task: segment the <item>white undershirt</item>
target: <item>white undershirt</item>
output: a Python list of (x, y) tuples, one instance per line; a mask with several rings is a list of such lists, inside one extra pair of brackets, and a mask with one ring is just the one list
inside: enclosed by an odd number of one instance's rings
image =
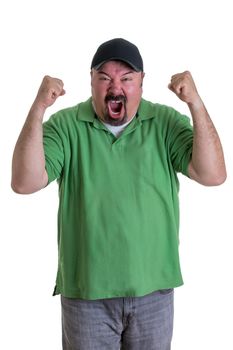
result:
[(109, 124), (102, 121), (103, 124), (110, 130), (113, 135), (115, 135), (115, 137), (119, 137), (128, 124), (134, 119), (134, 116), (131, 120), (123, 124), (118, 126), (114, 126)]
[[(111, 132), (115, 137), (119, 137), (128, 124), (133, 120), (135, 116), (131, 118), (130, 121), (127, 122), (119, 126), (113, 126), (109, 124), (104, 122), (100, 119), (99, 119)], [(96, 111), (95, 106), (93, 100), (92, 101), (92, 105), (96, 113)]]

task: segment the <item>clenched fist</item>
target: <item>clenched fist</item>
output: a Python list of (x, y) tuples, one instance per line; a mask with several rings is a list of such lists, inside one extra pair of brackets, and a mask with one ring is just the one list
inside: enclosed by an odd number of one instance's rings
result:
[(48, 76), (45, 76), (38, 91), (35, 102), (37, 104), (41, 107), (45, 109), (53, 104), (59, 96), (61, 96), (65, 94), (64, 85), (62, 81), (62, 80)]
[(176, 94), (180, 99), (188, 104), (195, 105), (201, 104), (201, 100), (191, 74), (189, 71), (184, 71), (186, 72), (176, 74), (172, 76), (170, 84), (169, 83), (168, 88)]

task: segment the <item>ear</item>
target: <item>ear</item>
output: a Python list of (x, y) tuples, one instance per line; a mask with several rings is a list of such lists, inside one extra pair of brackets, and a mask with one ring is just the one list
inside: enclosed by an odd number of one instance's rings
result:
[(143, 85), (143, 80), (145, 76), (145, 73), (143, 71), (141, 74), (141, 83), (140, 87), (144, 86)]
[(91, 81), (91, 86), (92, 86), (93, 72), (93, 70), (90, 71)]

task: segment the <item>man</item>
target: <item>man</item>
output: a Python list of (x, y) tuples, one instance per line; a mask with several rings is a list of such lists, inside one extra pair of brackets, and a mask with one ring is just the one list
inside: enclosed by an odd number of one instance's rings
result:
[(206, 186), (219, 185), (225, 181), (226, 173), (223, 153), (219, 137), (194, 84), (191, 74), (187, 72), (174, 75), (168, 87), (189, 107), (193, 121), (193, 129), (188, 118), (169, 107), (142, 100), (142, 85), (144, 77), (143, 62), (137, 46), (123, 39), (114, 39), (100, 45), (92, 60), (91, 69), (92, 97), (85, 102), (58, 112), (42, 125), (44, 113), (65, 91), (61, 80), (47, 76), (43, 80), (16, 145), (13, 158), (12, 187), (17, 193), (30, 193), (40, 190), (53, 180), (58, 179), (60, 199), (58, 218), (59, 263), (54, 294), (61, 294), (62, 310), (63, 349), (100, 350), (110, 349), (157, 350), (169, 350), (171, 345), (173, 322), (173, 289), (183, 283), (179, 265), (178, 244), (179, 211), (178, 206), (178, 183), (177, 172), (181, 173)]

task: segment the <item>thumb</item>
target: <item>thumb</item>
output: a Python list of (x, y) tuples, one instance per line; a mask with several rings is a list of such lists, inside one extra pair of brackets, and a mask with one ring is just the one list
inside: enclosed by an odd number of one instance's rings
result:
[(171, 83), (168, 84), (168, 89), (172, 91), (173, 93), (177, 94), (177, 92), (173, 84)]
[(60, 94), (60, 96), (66, 95), (65, 94), (66, 92), (63, 88)]
[(59, 97), (65, 95), (66, 92), (63, 88), (60, 93), (58, 93), (55, 91), (52, 92), (52, 98), (54, 101)]
[(183, 94), (184, 88), (184, 86), (180, 83), (176, 84), (172, 83), (169, 83), (168, 88), (179, 97), (179, 96)]

